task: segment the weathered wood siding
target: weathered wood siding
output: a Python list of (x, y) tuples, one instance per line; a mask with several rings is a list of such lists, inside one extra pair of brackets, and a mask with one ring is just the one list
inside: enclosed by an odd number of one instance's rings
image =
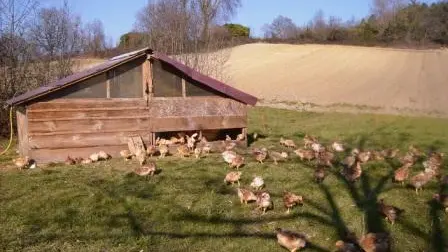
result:
[(146, 145), (151, 143), (154, 132), (218, 129), (243, 128), (247, 127), (247, 116), (246, 105), (230, 99), (218, 97), (180, 97), (178, 98), (151, 98), (148, 103), (143, 99), (60, 99), (32, 104), (27, 107), (26, 115), (18, 113), (19, 131), (21, 153), (28, 151), (30, 156), (39, 162), (62, 161), (69, 155), (73, 157), (86, 157), (96, 151), (103, 150), (114, 156), (118, 156), (121, 149), (126, 149), (129, 135), (141, 135)]
[(188, 97), (186, 98), (154, 98), (149, 102), (150, 130), (153, 132), (175, 131), (182, 130), (194, 130), (217, 129), (242, 128), (247, 127), (247, 112), (246, 105), (230, 99), (215, 97)]
[(96, 151), (103, 150), (114, 156), (118, 155), (121, 149), (126, 149), (128, 136), (140, 134), (147, 143), (150, 139), (148, 110), (144, 99), (61, 99), (48, 102), (42, 102), (33, 104), (27, 107), (28, 127), (28, 133), (30, 156), (41, 162), (63, 160), (69, 155), (73, 157), (86, 157)]

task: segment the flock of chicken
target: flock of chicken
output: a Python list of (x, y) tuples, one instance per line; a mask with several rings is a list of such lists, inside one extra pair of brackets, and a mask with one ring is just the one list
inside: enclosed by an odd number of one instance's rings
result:
[[(346, 157), (340, 162), (342, 166), (341, 175), (349, 182), (354, 183), (362, 176), (363, 166), (366, 162), (398, 158), (402, 166), (394, 172), (394, 181), (403, 184), (408, 180), (410, 185), (415, 188), (416, 194), (426, 184), (433, 179), (439, 178), (442, 185), (448, 185), (448, 176), (440, 176), (444, 153), (431, 152), (427, 155), (411, 145), (407, 153), (400, 157), (398, 148), (379, 151), (361, 151), (356, 148), (352, 149)], [(316, 137), (306, 135), (303, 140), (304, 144), (303, 148), (298, 148), (293, 140), (280, 138), (280, 144), (290, 149), (303, 161), (309, 162), (316, 159), (316, 166), (314, 174), (317, 183), (322, 183), (326, 175), (326, 168), (333, 168), (334, 164), (338, 163), (336, 153), (345, 153), (346, 149), (343, 143), (335, 142), (326, 147), (321, 144)], [(358, 239), (347, 237), (346, 241), (337, 241), (336, 246), (339, 251), (390, 251), (390, 241), (387, 233), (369, 233)], [(262, 209), (264, 213), (273, 206), (270, 195), (267, 191), (259, 191), (264, 185), (264, 179), (257, 175), (249, 185), (257, 191), (254, 192), (248, 189), (238, 188), (237, 193), (241, 203), (255, 201), (258, 209)], [(296, 251), (306, 245), (306, 235), (297, 233), (288, 230), (276, 229), (279, 244), (291, 251)], [(269, 151), (265, 148), (254, 148), (252, 152), (256, 161), (261, 163), (270, 157), (276, 165), (280, 161), (288, 158), (288, 152), (281, 152)], [(385, 203), (382, 198), (378, 203), (378, 211), (393, 225), (398, 217), (404, 210)], [(244, 164), (244, 157), (231, 150), (227, 150), (222, 153), (223, 160), (231, 167), (238, 169)], [(288, 213), (292, 207), (303, 204), (303, 197), (290, 192), (284, 191), (283, 201)], [(238, 171), (232, 171), (227, 174), (224, 181), (231, 184), (239, 183), (242, 173)], [(428, 158), (422, 163), (425, 169), (413, 177), (409, 178), (412, 167), (425, 156)], [(434, 200), (438, 201), (448, 213), (448, 193), (434, 194)]]
[[(299, 149), (293, 140), (280, 138), (280, 144), (291, 150), (303, 162), (310, 162), (316, 159), (316, 166), (314, 174), (317, 183), (322, 183), (326, 176), (326, 169), (338, 163), (342, 164), (341, 175), (349, 182), (354, 183), (362, 176), (364, 164), (373, 160), (398, 159), (402, 165), (394, 174), (394, 181), (403, 184), (408, 180), (410, 185), (415, 188), (416, 195), (430, 180), (439, 178), (442, 186), (448, 186), (448, 176), (441, 177), (441, 170), (444, 154), (436, 152), (425, 154), (412, 145), (404, 155), (399, 155), (399, 149), (391, 149), (379, 151), (361, 150), (354, 148), (347, 152), (344, 144), (335, 141), (329, 146), (322, 145), (316, 137), (306, 135), (303, 139), (304, 147)], [(211, 152), (212, 146), (206, 138), (196, 133), (190, 136), (186, 134), (179, 134), (179, 137), (173, 137), (169, 140), (158, 138), (154, 145), (147, 146), (145, 150), (138, 150), (134, 153), (128, 150), (123, 150), (119, 153), (126, 161), (134, 158), (138, 160), (140, 166), (133, 171), (137, 174), (147, 178), (156, 174), (158, 168), (153, 160), (148, 162), (147, 158), (158, 154), (160, 159), (170, 154), (170, 145), (177, 145), (177, 155), (182, 158), (193, 156), (199, 158), (203, 155)], [(227, 135), (226, 140), (221, 142), (220, 150), (222, 157), (229, 167), (238, 170), (227, 173), (224, 179), (224, 183), (233, 185), (237, 183), (236, 193), (240, 200), (241, 204), (256, 203), (257, 207), (264, 214), (269, 210), (273, 209), (273, 202), (268, 191), (263, 189), (265, 185), (264, 180), (261, 176), (255, 176), (250, 184), (251, 189), (239, 186), (242, 173), (239, 169), (245, 164), (245, 157), (235, 151), (236, 143)], [(337, 251), (390, 251), (390, 239), (388, 233), (369, 233), (357, 239), (352, 235), (345, 240), (336, 242)], [(307, 240), (306, 235), (283, 229), (277, 227), (276, 231), (278, 243), (292, 252), (296, 251), (306, 246)], [(277, 165), (279, 161), (286, 161), (289, 157), (288, 152), (269, 151), (265, 148), (252, 148), (251, 153), (257, 162), (262, 163), (269, 158)], [(393, 225), (403, 210), (394, 206), (385, 204), (382, 198), (378, 203), (378, 210)], [(305, 204), (303, 196), (284, 190), (283, 202), (288, 214), (293, 207)], [(67, 157), (66, 164), (71, 165), (80, 163), (85, 164), (109, 159), (110, 155), (104, 152), (93, 153), (88, 159), (74, 159)], [(448, 213), (448, 193), (434, 194), (434, 200), (438, 201)], [(422, 162), (424, 170), (409, 179), (411, 169), (420, 160), (426, 160)], [(26, 156), (24, 160), (14, 160), (19, 168), (29, 161)], [(337, 159), (338, 155), (335, 153), (350, 153), (340, 163)], [(241, 134), (236, 137), (237, 141), (245, 140), (245, 135)], [(255, 140), (257, 136), (255, 132), (253, 137)]]

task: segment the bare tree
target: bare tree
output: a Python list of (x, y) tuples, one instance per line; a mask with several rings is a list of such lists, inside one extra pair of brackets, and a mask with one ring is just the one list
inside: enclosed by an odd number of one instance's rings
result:
[(84, 51), (88, 53), (92, 53), (95, 56), (97, 56), (106, 49), (106, 35), (105, 35), (103, 23), (99, 20), (95, 20), (90, 23), (87, 23), (85, 27), (85, 44)]
[(375, 15), (380, 25), (384, 25), (391, 20), (398, 11), (406, 4), (406, 0), (372, 0), (371, 9), (372, 14)]
[(241, 4), (241, 0), (192, 0), (194, 1), (193, 5), (197, 7), (199, 11), (198, 12), (201, 18), (202, 24), (202, 40), (207, 41), (209, 36), (210, 28), (212, 24), (216, 24), (220, 21), (225, 21), (234, 15), (237, 9)]
[(240, 1), (220, 1), (180, 0), (160, 0), (150, 2), (138, 13), (136, 23), (136, 30), (146, 35), (147, 44), (158, 51), (172, 55), (189, 66), (203, 73), (211, 75), (217, 78), (224, 79), (222, 75), (222, 68), (226, 60), (230, 56), (228, 50), (221, 50), (228, 46), (228, 42), (225, 29), (221, 29), (218, 22), (233, 14)]
[(37, 4), (34, 0), (0, 0), (0, 135), (6, 134), (9, 128), (7, 112), (3, 106), (3, 102), (15, 95), (25, 91), (28, 86), (33, 87), (35, 85), (30, 75), (32, 46), (27, 41), (28, 29), (35, 13), (32, 11), (36, 8)]
[(36, 68), (40, 68), (45, 75), (41, 81), (48, 82), (56, 78), (64, 77), (72, 73), (73, 62), (71, 57), (81, 51), (82, 41), (81, 21), (79, 17), (72, 14), (66, 1), (62, 8), (51, 7), (53, 8), (44, 8), (39, 11), (35, 24), (32, 29), (32, 40), (38, 54), (43, 60), (36, 62)]
[(263, 28), (265, 38), (286, 39), (294, 39), (298, 37), (298, 28), (290, 18), (286, 17), (280, 15), (273, 20), (271, 24), (265, 25)]
[(318, 10), (315, 14), (312, 22), (313, 26), (313, 29), (315, 38), (321, 41), (325, 40), (327, 37), (327, 24), (325, 18), (324, 12), (322, 10)]

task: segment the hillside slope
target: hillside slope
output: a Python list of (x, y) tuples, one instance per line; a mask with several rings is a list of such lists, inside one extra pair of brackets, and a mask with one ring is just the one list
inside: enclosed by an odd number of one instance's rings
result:
[(389, 111), (411, 111), (427, 113), (435, 113), (448, 115), (448, 50), (427, 50), (423, 51), (328, 45), (295, 45), (273, 44), (250, 44), (236, 47), (232, 50), (231, 56), (226, 66), (226, 73), (230, 76), (232, 85), (267, 101), (275, 100), (285, 102), (297, 101), (329, 106), (340, 105), (358, 107), (369, 107)]

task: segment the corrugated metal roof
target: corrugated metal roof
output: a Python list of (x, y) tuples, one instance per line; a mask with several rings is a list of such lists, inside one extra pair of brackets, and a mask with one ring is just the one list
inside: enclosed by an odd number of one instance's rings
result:
[[(58, 80), (46, 86), (43, 86), (25, 93), (5, 102), (9, 105), (19, 105), (33, 100), (39, 97), (41, 97), (70, 85), (74, 84), (83, 80), (105, 72), (132, 59), (137, 58), (145, 54), (152, 54), (152, 49), (147, 48), (139, 50), (117, 56), (110, 59), (104, 63), (86, 70), (79, 72)], [(227, 96), (246, 104), (255, 105), (257, 101), (257, 98), (234, 88), (224, 83), (210, 77), (204, 75), (187, 66), (160, 53), (155, 53), (151, 56), (174, 67), (191, 78)]]

